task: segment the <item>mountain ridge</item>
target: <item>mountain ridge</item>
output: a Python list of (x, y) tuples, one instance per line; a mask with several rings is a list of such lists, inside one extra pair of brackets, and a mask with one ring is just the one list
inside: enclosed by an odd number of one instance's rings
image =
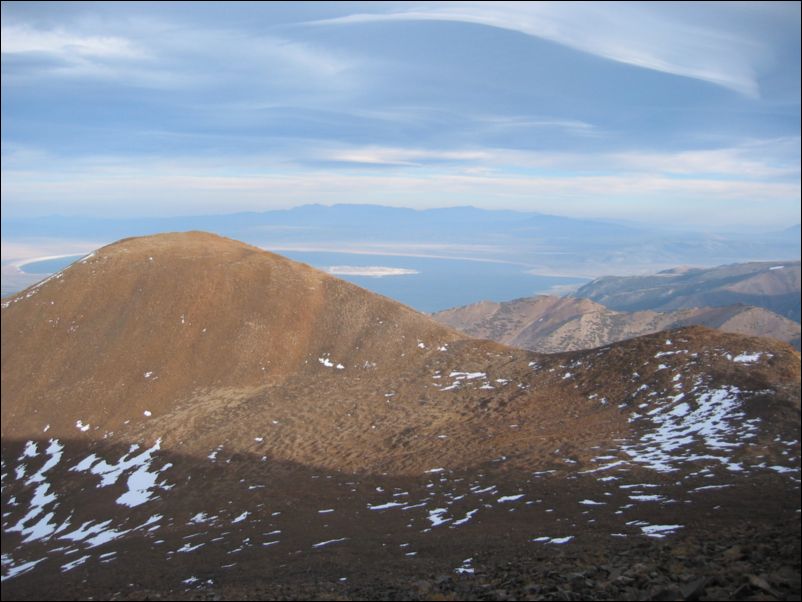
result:
[(724, 265), (706, 269), (696, 268), (679, 272), (667, 271), (648, 276), (605, 276), (580, 287), (572, 296), (591, 299), (613, 310), (624, 311), (652, 310), (659, 311), (697, 307), (741, 304), (762, 307), (796, 322), (800, 322), (800, 297), (801, 277), (800, 261), (764, 261)]
[(629, 312), (613, 311), (591, 299), (540, 295), (503, 302), (482, 302), (431, 314), (435, 319), (468, 335), (534, 351), (551, 353), (596, 347), (638, 336), (689, 325), (701, 325), (750, 336), (766, 336), (792, 344), (798, 351), (800, 342), (800, 325), (765, 309), (741, 305), (701, 308), (691, 308), (659, 312), (648, 310)]

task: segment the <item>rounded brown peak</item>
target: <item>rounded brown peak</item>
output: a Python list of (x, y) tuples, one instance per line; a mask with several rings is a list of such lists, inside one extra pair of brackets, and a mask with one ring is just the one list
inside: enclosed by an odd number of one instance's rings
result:
[[(87, 268), (96, 278), (102, 275), (111, 279), (121, 278), (126, 273), (132, 271), (163, 292), (180, 283), (178, 294), (190, 294), (198, 278), (207, 281), (211, 279), (231, 282), (239, 281), (236, 294), (240, 295), (252, 287), (249, 282), (258, 288), (264, 274), (273, 274), (273, 278), (300, 279), (316, 283), (331, 281), (353, 286), (310, 266), (240, 241), (204, 231), (186, 231), (125, 238), (100, 248), (70, 266), (60, 275), (74, 277), (81, 271), (85, 277)], [(150, 278), (156, 274), (168, 274), (167, 281), (155, 282)], [(226, 303), (225, 297), (217, 296), (215, 302)], [(286, 298), (277, 298), (273, 301), (284, 301)], [(105, 286), (111, 286), (111, 281), (107, 281)]]
[(186, 232), (176, 232), (162, 233), (151, 235), (125, 238), (105, 246), (90, 255), (117, 254), (136, 254), (162, 252), (190, 252), (195, 253), (199, 256), (212, 255), (229, 252), (241, 252), (246, 251), (262, 253), (270, 257), (281, 260), (286, 259), (281, 256), (252, 245), (216, 234), (202, 231), (188, 231)]
[(169, 404), (197, 390), (270, 386), (299, 375), (336, 374), (349, 370), (402, 370), (411, 359), (465, 337), (402, 305), (305, 265), (237, 241), (199, 231), (124, 239), (94, 252), (46, 281), (4, 301), (2, 339), (3, 430), (16, 422), (17, 432), (48, 403), (62, 408), (65, 428), (77, 419), (114, 427), (137, 412), (165, 410)]

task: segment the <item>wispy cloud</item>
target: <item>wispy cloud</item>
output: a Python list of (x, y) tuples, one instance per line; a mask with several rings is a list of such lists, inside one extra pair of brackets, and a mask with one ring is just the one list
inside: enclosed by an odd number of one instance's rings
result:
[(324, 153), (319, 157), (324, 160), (347, 163), (374, 165), (397, 166), (420, 166), (426, 164), (450, 162), (473, 162), (485, 160), (491, 158), (491, 153), (483, 150), (443, 150), (416, 148), (400, 148), (370, 146), (359, 148), (349, 148), (333, 150)]
[(732, 148), (684, 151), (669, 153), (651, 153), (645, 152), (613, 154), (610, 159), (623, 169), (689, 176), (713, 175), (741, 179), (766, 179), (792, 177), (800, 178), (799, 156), (791, 152), (783, 159), (772, 158), (771, 155), (778, 147), (790, 149), (799, 147), (800, 139), (795, 139), (747, 144)]
[(449, 2), (387, 12), (360, 13), (312, 22), (317, 25), (355, 24), (388, 21), (449, 21), (479, 24), (518, 32), (552, 41), (585, 52), (630, 65), (705, 81), (734, 90), (748, 97), (759, 97), (759, 87), (754, 63), (762, 59), (765, 50), (757, 40), (695, 24), (692, 18), (684, 18), (676, 11), (668, 12), (658, 3), (602, 2), (491, 2)]
[(61, 28), (50, 30), (35, 29), (26, 25), (2, 25), (2, 54), (42, 53), (55, 56), (70, 62), (92, 58), (142, 58), (147, 56), (147, 52), (129, 39), (117, 36), (82, 35), (78, 33), (68, 32)]
[(172, 70), (158, 63), (159, 55), (148, 43), (133, 36), (87, 34), (80, 31), (62, 28), (40, 29), (23, 24), (2, 25), (2, 53), (4, 69), (13, 73), (13, 80), (9, 85), (16, 87), (28, 84), (34, 86), (57, 79), (112, 82), (117, 85), (170, 89), (185, 86), (191, 81), (187, 73)]
[(484, 173), (529, 170), (539, 175), (556, 175), (568, 173), (579, 175), (643, 174), (705, 179), (710, 178), (768, 181), (800, 178), (799, 138), (754, 140), (730, 147), (694, 150), (656, 151), (594, 152), (590, 153), (576, 152), (531, 151), (505, 148), (463, 148), (441, 149), (368, 146), (343, 146), (326, 150), (326, 142), (321, 142), (313, 150), (296, 148), (296, 152), (304, 152), (296, 160), (299, 164), (333, 161), (357, 166), (361, 164), (394, 167), (425, 167), (438, 164), (484, 169)]
[(585, 174), (660, 175), (666, 177), (680, 176), (691, 180), (708, 178), (761, 181), (782, 181), (800, 178), (800, 139), (796, 137), (778, 139), (750, 140), (734, 146), (716, 148), (661, 151), (632, 150), (585, 153), (579, 152), (545, 152), (499, 149), (487, 153), (495, 167), (506, 166), (549, 171), (553, 173), (570, 172), (579, 175)]
[[(34, 58), (41, 60), (15, 66), (15, 83), (40, 81), (55, 76), (68, 78), (109, 80), (118, 85), (156, 88), (196, 90), (228, 84), (232, 92), (248, 84), (255, 93), (271, 86), (285, 94), (321, 86), (339, 88), (351, 81), (349, 73), (355, 63), (340, 52), (318, 48), (311, 44), (277, 36), (212, 27), (182, 28), (168, 22), (132, 21), (125, 35), (100, 35), (84, 33), (79, 27), (71, 28), (39, 29), (26, 24), (2, 25), (2, 52), (4, 60)], [(282, 101), (287, 102), (292, 97), (284, 96)]]
[(601, 129), (589, 122), (576, 119), (570, 119), (540, 116), (521, 116), (488, 115), (484, 116), (471, 116), (478, 126), (501, 133), (525, 130), (551, 130), (574, 136), (589, 137), (598, 137), (603, 135)]

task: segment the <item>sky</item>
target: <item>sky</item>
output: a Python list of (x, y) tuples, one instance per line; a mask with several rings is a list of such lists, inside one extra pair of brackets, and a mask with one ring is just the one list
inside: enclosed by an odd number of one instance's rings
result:
[(698, 228), (780, 229), (800, 222), (800, 4), (796, 2), (583, 3), (427, 2), (332, 3), (2, 2), (2, 214), (4, 219), (58, 214), (109, 217), (171, 216), (271, 210), (311, 203), (368, 203), (419, 208), (465, 205)]

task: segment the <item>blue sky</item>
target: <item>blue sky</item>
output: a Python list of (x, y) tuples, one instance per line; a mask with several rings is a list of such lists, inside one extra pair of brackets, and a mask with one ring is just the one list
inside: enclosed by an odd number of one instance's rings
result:
[(628, 220), (698, 228), (774, 229), (800, 222), (800, 3), (396, 3), (45, 3), (3, 2), (2, 7), (2, 211), (5, 218), (57, 214), (119, 217), (217, 213), (284, 208), (307, 203), (370, 203), (421, 208), (465, 205)]

